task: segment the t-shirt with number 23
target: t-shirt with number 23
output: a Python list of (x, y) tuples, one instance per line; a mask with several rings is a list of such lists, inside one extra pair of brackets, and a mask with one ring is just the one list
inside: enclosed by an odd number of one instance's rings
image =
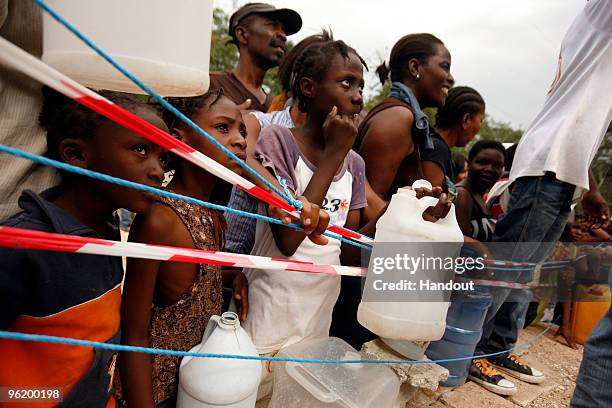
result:
[[(249, 311), (244, 327), (250, 335), (260, 353), (268, 353), (307, 338), (328, 337), (332, 313), (340, 288), (340, 277), (324, 274), (299, 273), (273, 270), (246, 268), (245, 273), (249, 282)], [(254, 156), (268, 169), (285, 180), (289, 189), (298, 195), (303, 194), (316, 169), (300, 151), (291, 131), (281, 126), (271, 126), (261, 131)], [(365, 184), (365, 165), (363, 159), (351, 149), (347, 155), (341, 168), (333, 179), (321, 207), (330, 214), (330, 223), (343, 226), (350, 210), (366, 207)], [(289, 259), (336, 265), (340, 263), (340, 241), (328, 237), (329, 243), (323, 247), (305, 239)], [(282, 258), (286, 258), (277, 247), (268, 223), (258, 220), (253, 255)], [(264, 205), (259, 204), (259, 214), (265, 214)]]

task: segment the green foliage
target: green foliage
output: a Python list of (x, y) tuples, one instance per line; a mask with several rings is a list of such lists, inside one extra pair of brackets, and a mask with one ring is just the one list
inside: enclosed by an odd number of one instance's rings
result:
[(266, 92), (273, 96), (279, 95), (282, 91), (280, 83), (278, 79), (278, 67), (268, 70), (264, 79), (264, 87), (266, 90)]
[(497, 121), (487, 115), (481, 126), (481, 129), (479, 133), (479, 138), (496, 140), (503, 143), (518, 143), (523, 133), (523, 131), (519, 129), (518, 130), (511, 127), (509, 123)]
[(210, 71), (219, 71), (232, 70), (236, 65), (239, 58), (238, 48), (233, 44), (228, 43), (231, 39), (228, 33), (229, 19), (229, 15), (219, 8), (215, 8), (213, 12), (213, 27), (211, 39), (210, 67)]
[(390, 91), (390, 83), (388, 80), (383, 87), (379, 85), (372, 86), (370, 89), (374, 91), (378, 89), (378, 92), (373, 96), (365, 101), (364, 108), (365, 111), (369, 111), (375, 106), (384, 100), (388, 95)]
[(426, 108), (422, 110), (427, 116), (429, 122), (432, 127), (435, 127), (436, 121), (437, 108)]

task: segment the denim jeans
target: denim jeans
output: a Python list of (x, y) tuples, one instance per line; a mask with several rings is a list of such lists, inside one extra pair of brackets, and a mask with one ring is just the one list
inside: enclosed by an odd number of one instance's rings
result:
[[(576, 388), (570, 406), (573, 408), (609, 407), (612, 402), (612, 388), (610, 385), (612, 381), (612, 309), (609, 309), (605, 316), (603, 317), (587, 339), (584, 349), (583, 357), (576, 383)], [(609, 274), (609, 284), (612, 288), (612, 271)]]
[[(504, 242), (511, 243), (494, 248), (496, 258), (521, 262), (539, 262), (545, 258), (561, 235), (570, 213), (570, 206), (576, 186), (557, 180), (552, 173), (543, 176), (519, 178), (514, 184), (506, 214), (500, 218), (496, 226), (493, 242)], [(487, 313), (483, 327), (483, 335), (477, 347), (477, 354), (497, 352), (511, 348), (515, 344), (531, 298), (531, 291), (526, 289), (514, 289), (490, 287), (493, 302)], [(527, 271), (504, 272), (504, 281), (525, 282), (531, 280), (532, 270)]]
[[(485, 354), (494, 353), (509, 349), (513, 347), (517, 340), (519, 331), (523, 328), (528, 307), (532, 297), (532, 294), (530, 290), (495, 288), (489, 288), (493, 303), (487, 313), (483, 327), (482, 336), (477, 348), (477, 354)], [(498, 309), (496, 314), (490, 317), (491, 310), (494, 306)], [(497, 298), (503, 298), (504, 294), (508, 298), (500, 302)]]

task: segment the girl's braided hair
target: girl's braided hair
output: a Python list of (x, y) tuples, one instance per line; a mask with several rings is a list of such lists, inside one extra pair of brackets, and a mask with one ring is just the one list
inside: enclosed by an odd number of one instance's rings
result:
[[(172, 97), (166, 98), (166, 101), (187, 117), (191, 119), (202, 107), (206, 106), (211, 107), (225, 94), (222, 88), (217, 89), (212, 89), (202, 95), (193, 97)], [(170, 130), (179, 126), (182, 120), (171, 111), (167, 109), (163, 109), (162, 113), (164, 121)]]
[(466, 113), (477, 114), (485, 111), (485, 103), (483, 98), (475, 89), (464, 86), (451, 88), (446, 99), (444, 106), (438, 109), (436, 116), (436, 127), (440, 129), (448, 129), (460, 123), (463, 117)]

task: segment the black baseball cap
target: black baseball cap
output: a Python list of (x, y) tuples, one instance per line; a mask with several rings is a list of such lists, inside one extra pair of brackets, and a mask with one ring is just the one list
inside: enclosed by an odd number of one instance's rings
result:
[(241, 20), (252, 14), (259, 14), (268, 16), (281, 22), (285, 29), (286, 35), (291, 35), (296, 33), (302, 28), (302, 20), (299, 14), (293, 10), (285, 8), (277, 9), (272, 5), (264, 3), (247, 3), (231, 15), (229, 22), (229, 32), (230, 36), (234, 37), (234, 30)]

